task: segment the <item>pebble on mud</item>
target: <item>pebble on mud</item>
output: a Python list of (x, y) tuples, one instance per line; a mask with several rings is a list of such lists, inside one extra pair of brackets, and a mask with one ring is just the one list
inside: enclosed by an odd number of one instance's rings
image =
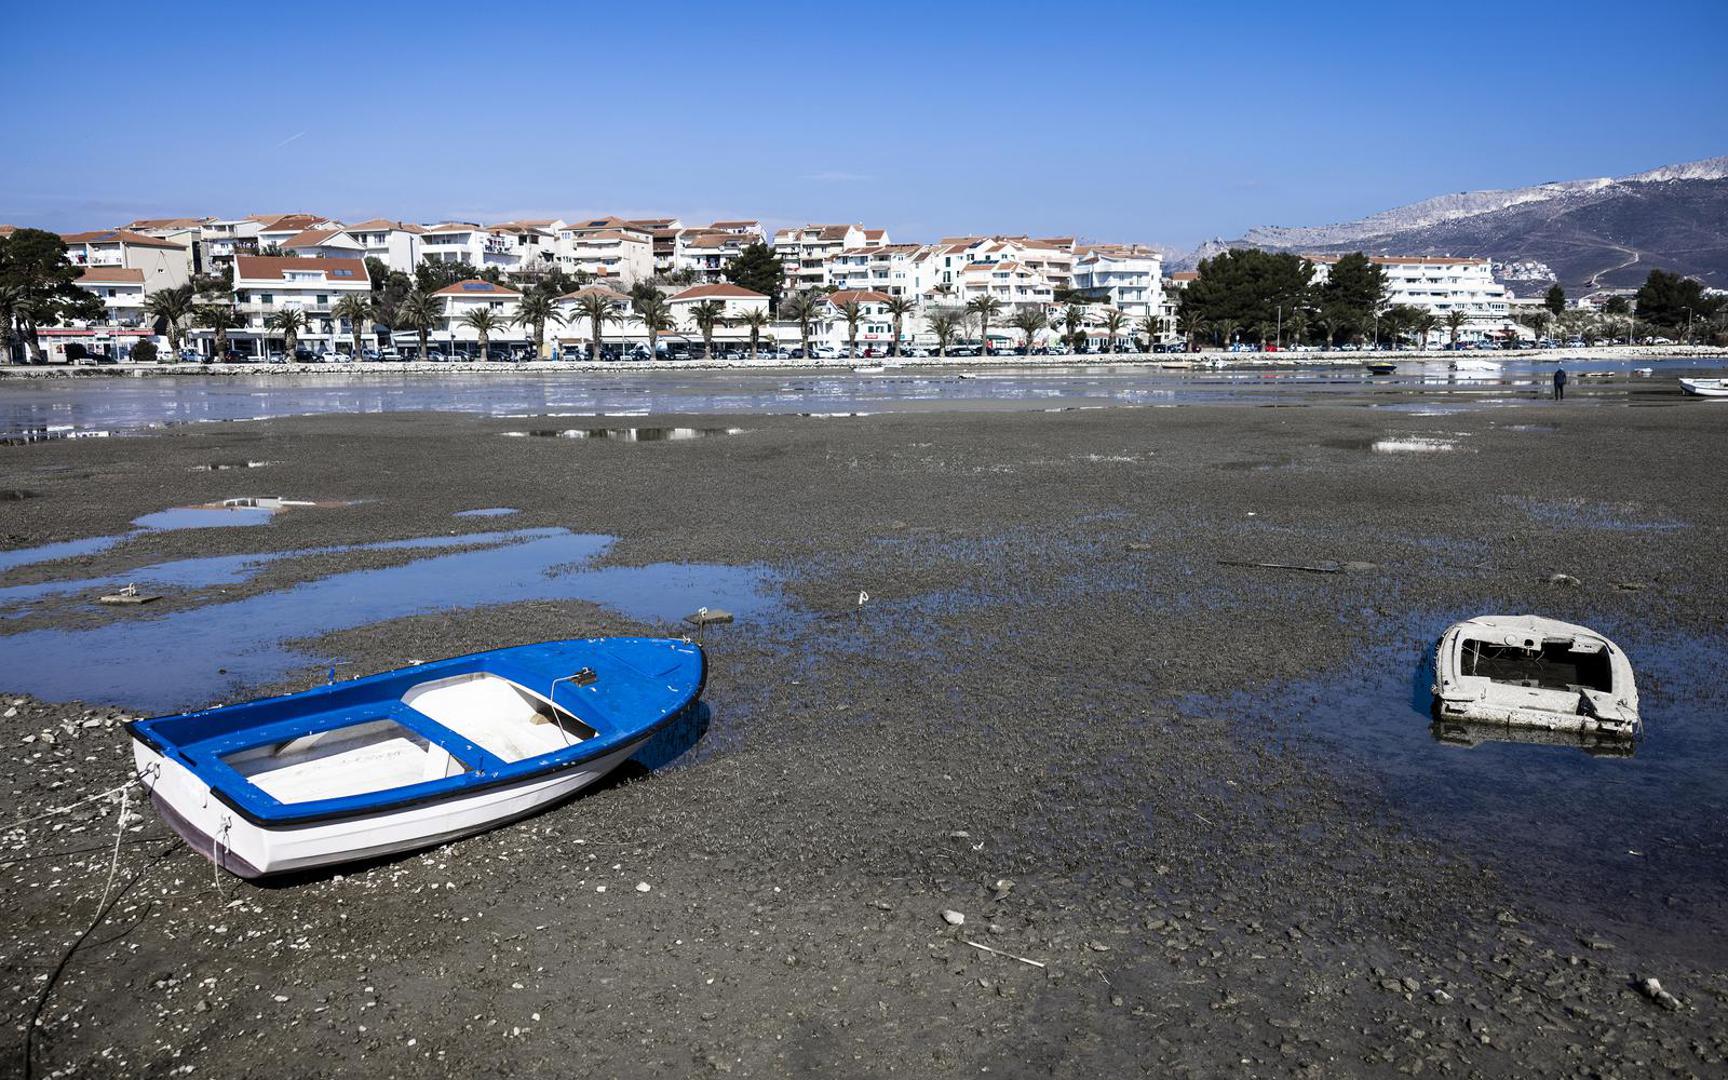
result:
[(1658, 979), (1654, 977), (1646, 977), (1638, 983), (1638, 989), (1643, 995), (1663, 1008), (1672, 1011), (1678, 1011), (1683, 1007), (1679, 999), (1662, 987)]
[(946, 909), (942, 911), (941, 916), (948, 925), (955, 926), (963, 925), (965, 921), (965, 915), (958, 911), (951, 909)]

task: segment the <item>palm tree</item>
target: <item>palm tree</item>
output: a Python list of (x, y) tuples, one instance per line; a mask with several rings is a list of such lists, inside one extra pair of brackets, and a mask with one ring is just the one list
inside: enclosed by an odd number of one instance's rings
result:
[(820, 295), (811, 291), (800, 291), (785, 298), (781, 303), (779, 314), (783, 319), (795, 322), (799, 325), (803, 358), (808, 359), (810, 355), (810, 332), (811, 326), (818, 316), (821, 304), (825, 301)]
[(485, 308), (476, 308), (464, 314), (459, 321), (461, 325), (476, 331), (480, 350), (480, 359), (483, 363), (489, 361), (489, 340), (491, 333), (503, 328), (505, 321), (500, 319), (492, 310)]
[(1352, 324), (1352, 320), (1338, 311), (1327, 312), (1323, 311), (1318, 321), (1327, 336), (1323, 347), (1329, 351), (1336, 342), (1340, 333), (1349, 329)]
[(308, 321), (303, 311), (295, 307), (287, 307), (271, 315), (267, 321), (267, 327), (280, 331), (283, 335), (285, 342), (283, 355), (285, 360), (292, 361), (297, 341), (297, 335), (307, 327)]
[(419, 359), (426, 360), (428, 349), (428, 334), (431, 328), (439, 322), (443, 314), (440, 303), (424, 292), (417, 290), (408, 294), (397, 308), (394, 317), (394, 325), (417, 331), (419, 347)]
[(528, 292), (519, 303), (517, 311), (511, 321), (515, 326), (529, 328), (534, 346), (534, 355), (537, 360), (544, 350), (544, 334), (547, 323), (563, 324), (564, 318), (553, 298), (545, 292), (536, 289)]
[(1030, 306), (1021, 308), (1015, 312), (1011, 320), (1011, 325), (1025, 334), (1024, 345), (1025, 355), (1031, 356), (1036, 335), (1050, 324), (1043, 310)]
[(695, 304), (690, 311), (690, 318), (701, 334), (704, 342), (704, 359), (713, 359), (713, 334), (716, 328), (727, 324), (726, 307), (722, 301), (714, 300), (706, 300)]
[(604, 324), (609, 321), (618, 322), (623, 318), (615, 306), (616, 300), (600, 291), (578, 294), (573, 315), (576, 320), (588, 319), (591, 331), (591, 360), (598, 363), (601, 358)]
[(988, 331), (990, 318), (1002, 311), (1002, 301), (988, 295), (975, 298), (966, 305), (966, 310), (978, 317), (983, 353), (987, 355), (989, 351)]
[(1231, 343), (1238, 325), (1238, 321), (1230, 318), (1221, 318), (1212, 323), (1213, 329), (1219, 339), (1221, 346), (1227, 350)]
[(145, 299), (144, 309), (153, 319), (164, 323), (171, 353), (177, 361), (180, 352), (184, 322), (193, 312), (195, 305), (195, 295), (190, 285), (158, 290)]
[(892, 296), (883, 306), (885, 312), (893, 317), (893, 340), (890, 353), (895, 357), (901, 356), (901, 336), (904, 317), (915, 313), (917, 305), (913, 298), (902, 296)]
[(1115, 309), (1106, 309), (1104, 316), (1104, 325), (1109, 339), (1107, 351), (1113, 353), (1117, 351), (1117, 343), (1119, 338), (1129, 322), (1129, 317), (1122, 311)]
[(855, 358), (856, 354), (856, 340), (859, 324), (865, 317), (862, 304), (855, 298), (834, 306), (838, 314), (848, 325), (848, 359)]
[(218, 303), (201, 304), (196, 310), (194, 316), (197, 325), (214, 332), (214, 352), (217, 359), (225, 358), (228, 351), (228, 331), (239, 323), (237, 314), (230, 305)]
[(750, 345), (750, 360), (757, 360), (759, 352), (759, 340), (761, 331), (772, 323), (772, 317), (766, 309), (753, 307), (743, 311), (736, 319), (737, 324), (747, 327), (749, 331)]
[(28, 294), (21, 284), (0, 285), (0, 362), (9, 362), (11, 357), (11, 345), (13, 337), (13, 325), (18, 316), (19, 308), (29, 305)]
[(657, 358), (658, 338), (660, 333), (673, 330), (677, 327), (668, 300), (657, 289), (638, 297), (634, 302), (636, 313), (648, 333), (650, 358)]
[(1411, 325), (1417, 339), (1416, 343), (1418, 348), (1425, 348), (1428, 336), (1438, 326), (1438, 319), (1431, 313), (1426, 311), (1413, 319)]
[(1207, 323), (1203, 315), (1198, 309), (1190, 309), (1180, 313), (1178, 319), (1185, 341), (1185, 350), (1189, 352), (1194, 351), (1195, 339)]
[(939, 357), (946, 358), (946, 350), (953, 337), (963, 328), (969, 317), (964, 309), (951, 306), (937, 307), (928, 314), (927, 321), (931, 331), (937, 340)]
[(1162, 331), (1164, 321), (1157, 315), (1147, 315), (1139, 322), (1138, 329), (1145, 334), (1147, 341), (1146, 352), (1151, 352), (1155, 346)]
[(1080, 352), (1083, 347), (1086, 335), (1085, 326), (1087, 311), (1085, 304), (1069, 303), (1059, 320), (1065, 328), (1070, 348)]
[(363, 326), (369, 322), (373, 308), (370, 297), (354, 293), (342, 296), (333, 307), (331, 313), (335, 318), (344, 320), (348, 323), (351, 336), (352, 357), (356, 362), (361, 359)]
[(1450, 333), (1451, 344), (1456, 348), (1460, 331), (1466, 322), (1468, 317), (1461, 311), (1451, 310), (1445, 317), (1445, 323)]

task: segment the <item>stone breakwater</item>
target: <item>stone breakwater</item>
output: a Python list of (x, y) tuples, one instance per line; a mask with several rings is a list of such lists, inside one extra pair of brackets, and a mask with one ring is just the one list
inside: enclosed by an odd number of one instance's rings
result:
[(927, 369), (960, 366), (971, 368), (1034, 366), (1053, 369), (1111, 364), (1160, 366), (1287, 367), (1354, 367), (1370, 361), (1424, 362), (1453, 360), (1461, 355), (1495, 360), (1610, 361), (1659, 361), (1681, 359), (1718, 359), (1728, 357), (1728, 348), (1707, 346), (1600, 346), (1575, 349), (1474, 351), (1461, 354), (1442, 350), (1274, 352), (1268, 353), (1209, 350), (1193, 353), (1148, 354), (1144, 353), (1080, 354), (1029, 357), (999, 353), (986, 357), (925, 357), (788, 360), (778, 359), (739, 360), (639, 361), (426, 362), (422, 361), (203, 364), (190, 363), (43, 365), (0, 365), (0, 379), (116, 377), (337, 374), (364, 376), (374, 374), (480, 374), (534, 372), (597, 372), (791, 369), (821, 371), (846, 371), (863, 364)]

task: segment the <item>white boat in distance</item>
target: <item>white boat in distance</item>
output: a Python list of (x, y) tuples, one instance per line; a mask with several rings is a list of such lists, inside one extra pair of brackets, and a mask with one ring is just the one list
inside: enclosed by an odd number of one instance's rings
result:
[(1728, 379), (1716, 378), (1691, 379), (1683, 378), (1678, 380), (1683, 392), (1692, 396), (1715, 398), (1728, 398)]
[(1452, 371), (1464, 373), (1499, 373), (1502, 369), (1502, 364), (1498, 361), (1482, 358), (1462, 358), (1451, 361), (1449, 366)]

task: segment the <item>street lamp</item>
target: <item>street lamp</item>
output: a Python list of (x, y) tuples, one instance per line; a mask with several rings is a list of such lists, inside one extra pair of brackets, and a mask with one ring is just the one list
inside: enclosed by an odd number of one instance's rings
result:
[(1691, 345), (1693, 314), (1693, 308), (1689, 306), (1684, 308), (1687, 314), (1687, 319), (1685, 335), (1685, 344)]

